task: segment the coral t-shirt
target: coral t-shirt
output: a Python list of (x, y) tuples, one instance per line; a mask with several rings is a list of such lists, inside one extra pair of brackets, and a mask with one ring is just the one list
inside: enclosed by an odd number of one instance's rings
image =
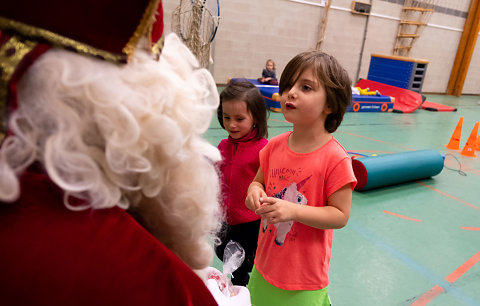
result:
[[(352, 190), (356, 184), (356, 179), (354, 175), (350, 156), (334, 137), (319, 149), (309, 153), (295, 153), (288, 146), (288, 138), (291, 132), (274, 137), (260, 153), (260, 166), (264, 175), (266, 195), (290, 201), (298, 204), (318, 207), (326, 206), (328, 197), (343, 186), (351, 184)], [(259, 232), (258, 246), (255, 261), (255, 266), (259, 273), (272, 285), (285, 290), (318, 290), (328, 286), (328, 271), (331, 254), (332, 242), (332, 230), (317, 229), (295, 221), (266, 225), (262, 219), (262, 225)]]

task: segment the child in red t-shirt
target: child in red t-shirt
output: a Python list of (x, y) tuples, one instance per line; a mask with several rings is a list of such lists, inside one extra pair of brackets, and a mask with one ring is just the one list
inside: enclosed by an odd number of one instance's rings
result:
[(223, 205), (226, 212), (226, 221), (220, 234), (221, 244), (216, 247), (216, 255), (222, 260), (226, 244), (231, 240), (238, 242), (245, 251), (245, 258), (243, 264), (233, 273), (232, 284), (246, 286), (248, 282), (256, 251), (260, 221), (260, 217), (245, 207), (245, 199), (248, 187), (257, 173), (259, 166), (259, 152), (267, 143), (267, 124), (266, 109), (263, 98), (259, 90), (249, 81), (230, 82), (220, 95), (220, 103), (217, 114), (221, 126), (229, 133), (229, 137), (221, 141), (218, 148), (222, 155), (222, 160), (220, 164), (222, 195)]
[(351, 101), (351, 82), (347, 73), (333, 57), (318, 51), (309, 51), (295, 56), (286, 66), (281, 78), (279, 88), (281, 108), (285, 119), (293, 124), (293, 131), (274, 137), (260, 153), (260, 168), (254, 180), (249, 187), (245, 205), (262, 218), (255, 263), (248, 286), (253, 302), (256, 306), (269, 305), (330, 305), (328, 293), (328, 268), (331, 254), (332, 240), (332, 229), (343, 228), (349, 219), (353, 188), (356, 182), (349, 155), (332, 134), (340, 124), (347, 107)]

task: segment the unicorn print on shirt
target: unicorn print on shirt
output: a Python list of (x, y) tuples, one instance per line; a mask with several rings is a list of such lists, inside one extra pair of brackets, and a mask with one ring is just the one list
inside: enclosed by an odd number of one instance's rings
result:
[[(310, 177), (310, 176), (298, 183), (294, 182), (287, 187), (283, 188), (280, 192), (276, 193), (273, 197), (291, 202), (296, 204), (305, 205), (307, 204), (307, 198), (303, 194), (298, 191), (305, 183)], [(287, 222), (282, 222), (275, 224), (276, 230), (275, 244), (282, 246), (288, 233), (291, 229), (294, 221), (289, 221)], [(268, 224), (266, 220), (262, 220), (263, 232), (265, 232)]]

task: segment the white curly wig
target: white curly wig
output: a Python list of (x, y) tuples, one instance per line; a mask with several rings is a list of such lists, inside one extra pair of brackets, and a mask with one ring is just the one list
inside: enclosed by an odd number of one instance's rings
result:
[[(6, 138), (0, 150), (0, 201), (12, 202), (20, 197), (19, 181), (17, 176), (36, 160), (43, 164), (51, 180), (65, 191), (64, 203), (70, 210), (98, 209), (114, 207), (132, 208), (147, 228), (162, 242), (194, 269), (200, 269), (210, 264), (213, 258), (212, 235), (220, 229), (221, 216), (218, 200), (218, 177), (213, 163), (221, 159), (218, 150), (200, 137), (208, 128), (218, 104), (218, 93), (212, 77), (206, 69), (198, 69), (197, 60), (173, 33), (166, 37), (165, 46), (159, 61), (152, 60), (152, 55), (139, 49), (128, 65), (118, 65), (59, 49), (52, 49), (40, 57), (25, 74), (18, 86), (18, 109), (10, 116), (9, 127), (14, 134)], [(71, 197), (84, 199), (85, 205), (75, 207)]]

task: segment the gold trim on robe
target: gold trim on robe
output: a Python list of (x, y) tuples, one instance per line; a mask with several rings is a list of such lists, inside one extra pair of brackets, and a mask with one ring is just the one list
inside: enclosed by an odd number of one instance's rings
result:
[(12, 29), (21, 35), (34, 40), (38, 38), (45, 40), (51, 44), (58, 47), (60, 46), (72, 49), (79, 53), (87, 54), (102, 58), (109, 61), (116, 62), (125, 62), (128, 57), (124, 54), (116, 55), (106, 51), (98, 49), (88, 45), (63, 36), (50, 31), (32, 26), (16, 21), (5, 18), (0, 16), (0, 29)]
[(0, 47), (0, 67), (1, 71), (0, 78), (0, 118), (1, 122), (0, 127), (0, 143), (5, 138), (8, 128), (8, 94), (10, 81), (17, 67), (25, 56), (33, 50), (38, 45), (36, 42), (20, 39), (17, 37), (13, 36)]

